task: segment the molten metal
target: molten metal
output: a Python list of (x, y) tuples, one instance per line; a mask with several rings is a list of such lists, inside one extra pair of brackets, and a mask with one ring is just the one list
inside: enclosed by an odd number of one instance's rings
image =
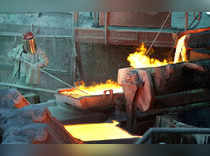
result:
[(94, 141), (107, 140), (122, 139), (135, 138), (140, 136), (134, 136), (130, 134), (124, 130), (116, 126), (120, 123), (113, 121), (113, 123), (105, 123), (87, 124), (83, 124), (69, 125), (65, 125), (64, 128), (74, 137), (83, 141)]
[[(106, 83), (95, 84), (95, 85), (90, 86), (86, 86), (84, 82), (80, 85), (76, 87), (78, 89), (68, 89), (60, 91), (59, 93), (67, 96), (71, 96), (75, 98), (78, 98), (84, 96), (101, 95), (105, 94), (104, 93), (104, 91), (109, 90), (113, 90), (113, 93), (123, 93), (123, 89), (122, 88), (118, 83), (111, 80), (107, 80)], [(86, 92), (81, 92), (84, 91)]]
[[(174, 63), (185, 62), (187, 61), (186, 44), (185, 45), (186, 39), (187, 36), (185, 35), (181, 37), (178, 41), (176, 46), (176, 50), (174, 59)], [(180, 62), (180, 58), (181, 56), (181, 60)]]

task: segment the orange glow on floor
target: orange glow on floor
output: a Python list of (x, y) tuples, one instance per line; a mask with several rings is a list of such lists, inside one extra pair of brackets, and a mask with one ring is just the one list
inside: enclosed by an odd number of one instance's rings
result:
[(134, 138), (139, 137), (141, 136), (134, 136), (130, 134), (124, 130), (119, 127), (117, 127), (118, 122), (114, 121), (112, 122), (114, 123), (105, 123), (87, 124), (82, 124), (70, 125), (66, 125), (64, 126), (67, 131), (73, 136), (83, 141), (95, 141), (106, 140), (123, 139)]

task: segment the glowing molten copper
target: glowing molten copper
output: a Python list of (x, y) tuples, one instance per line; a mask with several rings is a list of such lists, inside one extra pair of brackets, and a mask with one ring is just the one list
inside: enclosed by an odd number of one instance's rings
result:
[[(176, 50), (174, 59), (174, 63), (185, 62), (187, 61), (186, 45), (185, 43), (186, 39), (186, 37), (188, 36), (184, 35), (178, 40), (176, 47)], [(180, 59), (181, 56), (181, 61)]]
[(137, 47), (137, 51), (129, 55), (127, 59), (129, 62), (131, 67), (136, 68), (141, 68), (154, 67), (166, 65), (168, 64), (168, 61), (167, 60), (161, 61), (157, 59), (151, 58), (150, 57), (146, 55), (147, 49), (143, 42), (138, 49)]
[(65, 125), (64, 128), (73, 136), (83, 141), (92, 141), (107, 140), (133, 138), (140, 137), (138, 136), (134, 136), (130, 134), (124, 130), (116, 126), (120, 123), (113, 121), (113, 123), (105, 123), (87, 124), (83, 124), (69, 125)]
[(68, 96), (72, 96), (76, 98), (84, 96), (100, 95), (104, 94), (104, 91), (107, 90), (113, 90), (113, 93), (123, 93), (123, 89), (122, 88), (118, 83), (111, 80), (107, 80), (106, 83), (103, 83), (95, 84), (91, 86), (86, 86), (84, 82), (78, 86), (75, 87), (78, 89), (68, 89), (60, 91), (60, 93)]

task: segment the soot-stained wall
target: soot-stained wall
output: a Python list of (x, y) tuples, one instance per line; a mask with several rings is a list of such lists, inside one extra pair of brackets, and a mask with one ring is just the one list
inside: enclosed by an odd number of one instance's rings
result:
[(109, 79), (115, 80), (116, 81), (117, 79), (117, 75), (119, 67), (120, 68), (128, 67), (129, 65), (126, 59), (130, 52), (133, 52), (135, 48), (134, 47), (116, 46), (106, 46), (102, 44), (80, 44), (81, 56), (81, 61), (83, 72), (83, 80), (89, 84), (92, 82), (104, 82)]

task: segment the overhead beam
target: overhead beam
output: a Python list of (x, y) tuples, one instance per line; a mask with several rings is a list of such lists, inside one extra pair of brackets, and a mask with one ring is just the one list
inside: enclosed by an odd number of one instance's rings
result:
[[(139, 42), (143, 42), (147, 45), (151, 44), (154, 37), (157, 32), (153, 31), (148, 32), (144, 31), (145, 30), (140, 31), (129, 29), (130, 30), (124, 29), (126, 30), (118, 29), (110, 29), (104, 33), (104, 29), (96, 28), (90, 28), (92, 29), (86, 28), (76, 28), (75, 31), (75, 40), (76, 42), (91, 43), (99, 43), (106, 44), (108, 38), (109, 44), (114, 45), (121, 45), (134, 46), (138, 46)], [(174, 47), (174, 41), (172, 35), (172, 34), (177, 32), (173, 31), (175, 32), (161, 32), (159, 36), (154, 44), (154, 46), (161, 47)]]

